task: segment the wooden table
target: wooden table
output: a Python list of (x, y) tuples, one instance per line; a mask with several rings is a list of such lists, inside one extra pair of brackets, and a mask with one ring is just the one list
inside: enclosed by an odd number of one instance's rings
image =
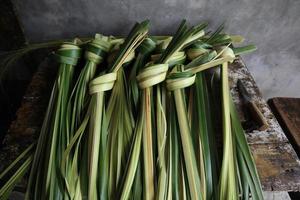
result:
[(253, 78), (241, 59), (234, 62), (230, 69), (231, 89), (236, 105), (240, 112), (241, 118), (242, 116), (240, 98), (237, 92), (236, 83), (238, 79), (242, 79), (251, 95), (257, 102), (258, 106), (269, 124), (269, 128), (264, 131), (259, 131), (255, 130), (251, 132), (246, 133), (248, 142), (251, 148), (262, 183), (263, 189), (266, 191), (300, 191), (300, 164), (298, 157), (275, 117), (266, 102), (263, 98)]
[[(293, 98), (277, 97), (269, 100), (268, 99), (268, 103), (273, 112), (288, 138), (296, 152), (299, 158), (300, 156), (300, 98)], [(290, 193), (290, 194), (293, 198), (294, 199), (300, 199), (300, 192), (295, 192), (297, 193)]]
[(299, 157), (300, 155), (300, 98), (293, 98), (277, 97), (269, 100), (268, 103), (270, 106), (273, 112), (280, 124)]
[[(241, 59), (237, 59), (230, 67), (230, 82), (232, 94), (242, 119), (241, 105), (239, 96), (237, 92), (236, 85), (237, 79), (242, 79), (253, 98), (257, 100), (259, 106), (268, 122), (269, 128), (264, 131), (254, 131), (246, 133), (248, 141), (254, 157), (262, 183), (264, 191), (300, 191), (300, 173), (299, 160), (296, 154), (271, 111), (262, 96), (250, 73), (243, 63)], [(34, 76), (23, 99), (22, 105), (17, 113), (17, 119), (12, 123), (5, 140), (4, 148), (0, 153), (0, 171), (2, 171), (5, 165), (10, 163), (23, 149), (35, 139), (34, 135), (39, 132), (49, 97), (51, 86), (55, 76), (55, 70), (53, 70), (53, 66), (47, 61), (40, 66), (38, 71)]]

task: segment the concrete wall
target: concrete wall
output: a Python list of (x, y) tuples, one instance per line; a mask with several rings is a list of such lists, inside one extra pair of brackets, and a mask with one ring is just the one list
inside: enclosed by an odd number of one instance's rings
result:
[(96, 32), (107, 34), (126, 34), (135, 21), (137, 21), (149, 18), (152, 24), (151, 34), (166, 34), (173, 33), (182, 18), (186, 18), (191, 24), (195, 24), (204, 20), (208, 21), (213, 29), (222, 22), (226, 22), (226, 31), (233, 34), (241, 34), (245, 36), (248, 43), (253, 43), (257, 45), (258, 51), (250, 55), (243, 56), (245, 61), (262, 91), (265, 98), (269, 98), (275, 96), (289, 96), (300, 97), (300, 1), (298, 0), (117, 0), (33, 0), (29, 1), (19, 0), (12, 0), (15, 4), (27, 37), (31, 42), (60, 38), (67, 38), (77, 36), (89, 36)]

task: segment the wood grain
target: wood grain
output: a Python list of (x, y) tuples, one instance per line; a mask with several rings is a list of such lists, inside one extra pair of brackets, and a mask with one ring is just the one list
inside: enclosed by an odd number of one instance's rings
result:
[(299, 156), (300, 154), (300, 98), (291, 98), (277, 97), (269, 100), (268, 102), (273, 110), (275, 115), (288, 137), (295, 149)]

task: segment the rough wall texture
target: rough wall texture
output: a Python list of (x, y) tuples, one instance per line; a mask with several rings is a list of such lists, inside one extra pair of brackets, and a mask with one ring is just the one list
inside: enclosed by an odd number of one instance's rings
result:
[(31, 41), (39, 41), (60, 38), (67, 38), (77, 36), (89, 36), (96, 32), (107, 34), (126, 34), (134, 22), (148, 18), (151, 20), (152, 26), (151, 32), (154, 34), (168, 34), (173, 33), (182, 18), (186, 18), (193, 24), (206, 20), (210, 23), (212, 29), (221, 23), (225, 21), (227, 32), (234, 34), (241, 34), (245, 36), (248, 43), (253, 43), (257, 45), (258, 51), (250, 55), (244, 56), (244, 60), (252, 73), (266, 99), (275, 96), (289, 96), (300, 97), (300, 0), (294, 0), (182, 0), (86, 0), (33, 0), (29, 1), (13, 0), (15, 4), (27, 37)]

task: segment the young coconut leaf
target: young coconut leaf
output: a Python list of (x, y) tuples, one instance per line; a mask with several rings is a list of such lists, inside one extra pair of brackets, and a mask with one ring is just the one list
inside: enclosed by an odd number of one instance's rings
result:
[(250, 149), (246, 139), (245, 134), (238, 116), (235, 106), (231, 96), (230, 101), (230, 113), (232, 122), (232, 130), (235, 136), (236, 140), (236, 145), (237, 151), (236, 149), (237, 154), (238, 166), (240, 173), (243, 179), (242, 183), (243, 187), (244, 185), (242, 195), (244, 199), (250, 199), (250, 194), (246, 191), (249, 191), (253, 200), (262, 200), (263, 198), (263, 194), (261, 185), (260, 181)]
[[(117, 116), (118, 120), (130, 119), (136, 121), (131, 117), (137, 117), (136, 114), (138, 110), (138, 106), (139, 94), (138, 84), (136, 78), (137, 71), (145, 64), (145, 60), (147, 59), (149, 55), (154, 49), (156, 45), (154, 41), (150, 38), (146, 38), (137, 49), (137, 56), (129, 75), (128, 101), (129, 107), (130, 112), (127, 113), (132, 113), (133, 116), (128, 116), (125, 118), (121, 116)], [(136, 175), (135, 175), (132, 195), (134, 199), (142, 199), (142, 194), (141, 186), (142, 182), (141, 169), (141, 162), (139, 162)], [(124, 152), (126, 156), (126, 162), (130, 161), (130, 149), (135, 140), (135, 137), (131, 135), (132, 129), (131, 132), (127, 131), (130, 135), (129, 141), (125, 141), (126, 151)], [(125, 94), (120, 95), (111, 95), (117, 97), (118, 101), (122, 100), (123, 104), (127, 102), (124, 100)], [(119, 115), (121, 110), (116, 109), (113, 113), (115, 115)], [(122, 182), (119, 187), (122, 188), (123, 181), (126, 176), (122, 176)], [(126, 120), (125, 123), (129, 124), (129, 120)], [(121, 88), (119, 93), (123, 93)], [(110, 147), (115, 148), (115, 144)], [(121, 85), (117, 87), (125, 87)], [(125, 156), (123, 154), (123, 162)], [(122, 171), (126, 170), (125, 167)], [(121, 84), (125, 84), (122, 81)], [(131, 124), (131, 130), (133, 127)], [(122, 106), (124, 110), (124, 108), (126, 107)], [(114, 125), (114, 123), (111, 124)], [(120, 135), (120, 133), (117, 134)]]
[[(85, 111), (89, 101), (89, 96), (87, 92), (88, 84), (95, 74), (97, 65), (98, 65), (103, 61), (111, 46), (110, 38), (103, 36), (97, 33), (94, 39), (86, 45), (85, 57), (87, 61), (84, 67), (81, 72), (75, 85), (70, 99), (68, 105), (67, 119), (66, 124), (68, 125), (64, 131), (67, 135), (66, 146), (69, 144), (69, 140), (73, 137), (74, 131), (78, 129), (78, 126), (82, 123), (83, 113)], [(81, 190), (78, 183), (79, 179), (78, 160), (78, 153), (80, 157), (79, 144), (72, 154), (65, 157), (63, 159), (61, 171), (64, 178), (68, 195), (72, 199), (75, 197), (76, 193)]]
[(116, 194), (117, 188), (121, 181), (122, 173), (125, 169), (130, 147), (132, 141), (132, 137), (134, 125), (134, 121), (132, 112), (129, 108), (129, 103), (127, 100), (127, 85), (125, 76), (124, 72), (121, 67), (117, 73), (117, 79), (111, 93), (107, 108), (108, 134), (108, 145), (110, 157), (109, 160), (109, 185), (109, 194)]
[[(140, 24), (136, 24), (125, 41), (111, 67), (110, 72), (95, 78), (90, 84), (90, 93), (92, 96), (90, 103), (90, 109), (78, 130), (71, 141), (70, 145), (67, 147), (70, 149), (76, 144), (80, 144), (80, 139), (85, 131), (88, 120), (90, 124), (89, 133), (89, 140), (88, 144), (84, 144), (84, 148), (88, 150), (88, 171), (89, 183), (80, 183), (88, 186), (88, 198), (94, 199), (95, 198), (106, 198), (113, 194), (108, 192), (107, 184), (108, 185), (108, 157), (107, 140), (107, 134), (106, 130), (107, 122), (105, 111), (104, 97), (105, 91), (112, 89), (115, 81), (117, 77), (116, 73), (132, 53), (142, 41), (147, 33), (148, 29), (148, 22), (146, 21)], [(71, 150), (64, 152), (68, 154)]]
[(200, 178), (199, 173), (197, 168), (196, 159), (193, 142), (192, 142), (190, 126), (188, 120), (186, 105), (186, 100), (184, 94), (183, 88), (190, 86), (194, 83), (195, 79), (195, 75), (189, 72), (182, 72), (180, 68), (180, 71), (176, 71), (172, 73), (168, 76), (167, 83), (167, 89), (173, 92), (176, 107), (178, 124), (179, 124), (181, 138), (182, 146), (184, 157), (184, 163), (186, 170), (188, 182), (189, 190), (189, 194), (192, 199), (202, 199), (202, 195), (200, 190)]
[(172, 97), (170, 92), (168, 92), (167, 97), (169, 103), (167, 107), (168, 112), (167, 113), (167, 122), (168, 126), (167, 133), (167, 156), (168, 167), (167, 169), (168, 177), (167, 182), (168, 180), (167, 198), (168, 200), (175, 199), (177, 200), (180, 199), (180, 195), (182, 191), (179, 185), (180, 185), (180, 163), (182, 159), (181, 153), (180, 153), (182, 149), (180, 143), (180, 137), (178, 129), (178, 123), (176, 117), (177, 116), (172, 113), (176, 113), (176, 109), (174, 100)]
[[(124, 63), (113, 63), (112, 70), (118, 70), (117, 80), (111, 94), (108, 105), (107, 114), (108, 124), (109, 126), (108, 131), (109, 131), (108, 135), (109, 163), (108, 188), (109, 196), (112, 197), (116, 196), (118, 189), (122, 183), (121, 184), (122, 176), (122, 172), (125, 170), (131, 143), (133, 138), (132, 134), (133, 134), (134, 121), (133, 118), (132, 110), (129, 109), (129, 104), (127, 100), (127, 89), (123, 69), (119, 69), (119, 67), (115, 67), (113, 66), (124, 65), (130, 62), (134, 57), (134, 50), (141, 44), (147, 34), (148, 22), (147, 20), (139, 25), (138, 29), (140, 29), (140, 34), (135, 41), (131, 41), (129, 37), (133, 37), (131, 32), (122, 48), (125, 48), (130, 45), (135, 45), (127, 48), (129, 49), (121, 49), (119, 56), (116, 60)], [(120, 59), (120, 57), (120, 56), (125, 58)], [(128, 44), (126, 45), (126, 41)]]
[(9, 196), (16, 184), (24, 175), (28, 170), (30, 167), (33, 157), (32, 155), (28, 155), (30, 156), (26, 159), (25, 160), (17, 170), (11, 177), (2, 187), (0, 190), (0, 198), (4, 200), (9, 198)]
[(223, 157), (221, 173), (220, 182), (220, 199), (238, 199), (237, 181), (236, 166), (236, 153), (234, 141), (234, 136), (232, 132), (230, 117), (229, 95), (228, 76), (228, 64), (226, 61), (222, 66), (221, 73), (222, 71), (222, 98), (223, 128), (224, 142), (223, 153)]
[(128, 97), (130, 105), (130, 108), (136, 117), (138, 103), (139, 93), (138, 84), (136, 79), (137, 73), (140, 69), (142, 67), (146, 64), (146, 59), (148, 59), (149, 54), (155, 49), (156, 45), (156, 44), (152, 39), (148, 37), (141, 44), (137, 49), (137, 54), (136, 59), (130, 72), (129, 79), (129, 92)]
[[(89, 145), (84, 144), (84, 148), (89, 150), (89, 170), (88, 168), (90, 178), (89, 183), (85, 182), (83, 177), (83, 181), (82, 185), (89, 185), (89, 189), (88, 196), (92, 198), (94, 197), (97, 198), (97, 194), (101, 198), (107, 198), (108, 194), (107, 183), (108, 170), (107, 172), (108, 164), (107, 166), (108, 159), (106, 143), (107, 132), (106, 126), (107, 122), (105, 115), (105, 110), (103, 102), (104, 96), (104, 91), (111, 89), (113, 85), (116, 78), (116, 73), (108, 73), (110, 74), (105, 74), (93, 80), (90, 84), (90, 93), (94, 94), (91, 100), (89, 108), (87, 114), (78, 130), (75, 134), (66, 150), (65, 154), (69, 154), (74, 145), (78, 146), (80, 142), (82, 136), (85, 131), (87, 124), (91, 116), (92, 121), (90, 123)], [(126, 40), (116, 60), (113, 64), (113, 66), (121, 65), (124, 63), (117, 63), (126, 61), (127, 57), (133, 52), (136, 47), (144, 37), (147, 32), (147, 22), (136, 25)], [(98, 121), (96, 120), (102, 119), (102, 124)], [(98, 176), (97, 174), (98, 169), (100, 169)], [(100, 157), (102, 162), (98, 159)], [(96, 189), (100, 186), (99, 190)], [(84, 174), (83, 172), (80, 174)], [(98, 179), (94, 178), (98, 177)]]
[[(6, 179), (7, 175), (11, 173), (11, 171), (17, 167), (16, 171), (13, 172), (13, 174), (0, 189), (0, 195), (1, 199), (8, 199), (9, 196), (11, 192), (17, 183), (24, 175), (28, 170), (30, 167), (33, 156), (32, 156), (35, 145), (35, 143), (33, 143), (26, 148), (9, 166), (0, 174), (0, 179), (1, 181)], [(22, 163), (20, 166), (20, 162)]]
[[(177, 55), (175, 55), (182, 52), (178, 52), (192, 43), (197, 40), (204, 35), (204, 31), (203, 30), (206, 26), (206, 24), (202, 24), (198, 26), (188, 29), (184, 21), (179, 28), (177, 32), (170, 43), (167, 48), (162, 54), (161, 58), (160, 59), (161, 62), (167, 62), (169, 65), (169, 67), (173, 66), (177, 64), (181, 64), (180, 60), (185, 60), (185, 55), (183, 51), (182, 54), (183, 54), (182, 59), (177, 59)], [(189, 173), (190, 172), (187, 172), (187, 176), (189, 180), (189, 187), (191, 187), (191, 177)], [(161, 97), (163, 100), (167, 99), (165, 95)], [(169, 153), (169, 159), (171, 159), (171, 155)], [(184, 152), (184, 157), (186, 157), (186, 155)], [(157, 86), (157, 89), (159, 89), (159, 86)], [(173, 181), (171, 179), (169, 182), (170, 185), (170, 181)], [(175, 134), (177, 133), (173, 133), (171, 134)], [(187, 169), (187, 171), (189, 170), (191, 169)], [(164, 89), (163, 86), (162, 89)], [(159, 104), (159, 102), (156, 103)]]
[(161, 82), (165, 79), (168, 68), (168, 64), (159, 64), (147, 66), (141, 71), (137, 77), (138, 83), (139, 81), (139, 86), (142, 90), (141, 95), (141, 102), (143, 102), (145, 115), (145, 120), (142, 125), (143, 129), (143, 135), (142, 139), (143, 143), (144, 173), (144, 199), (153, 199), (155, 194), (154, 193), (154, 160), (153, 162), (154, 156), (153, 152), (154, 150), (153, 143), (152, 124), (151, 120), (152, 116), (151, 117), (152, 112), (151, 109), (152, 105), (151, 100), (151, 87)]
[(246, 46), (240, 47), (236, 47), (232, 48), (233, 51), (236, 56), (239, 55), (246, 53), (250, 53), (256, 50), (257, 49), (256, 46), (252, 45), (248, 45)]
[[(216, 155), (214, 138), (216, 137), (213, 127), (213, 120), (210, 113), (211, 111), (210, 99), (207, 87), (205, 76), (205, 72), (200, 72), (196, 74), (196, 78), (194, 86), (190, 90), (189, 112), (191, 116), (192, 129), (191, 132), (196, 136), (194, 140), (199, 142), (198, 149), (199, 153), (198, 154), (199, 158), (198, 160), (201, 177), (203, 196), (204, 199), (210, 199), (217, 198), (217, 189), (216, 191), (218, 177), (217, 176)], [(212, 60), (216, 55), (216, 51), (212, 51), (209, 53), (201, 54), (200, 56), (185, 66), (187, 67), (191, 67), (203, 64)]]
[(156, 64), (148, 64), (142, 72), (138, 75), (139, 85), (142, 90), (143, 88), (143, 95), (141, 101), (145, 101), (146, 109), (143, 139), (144, 171), (144, 178), (146, 199), (150, 199), (154, 198), (154, 182), (153, 178), (154, 173), (153, 162), (154, 151), (153, 146), (153, 138), (155, 138), (152, 130), (151, 113), (152, 113), (151, 108), (154, 105), (151, 103), (152, 95), (152, 87), (156, 84), (156, 105), (159, 107), (156, 111), (156, 115), (160, 120), (156, 121), (158, 145), (158, 156), (159, 162), (158, 181), (158, 197), (166, 197), (167, 188), (164, 184), (167, 182), (166, 178), (165, 152), (164, 154), (165, 144), (166, 125), (165, 112), (166, 108), (160, 103), (165, 101), (165, 95), (164, 88), (157, 84), (164, 80), (168, 67), (172, 66), (185, 60), (185, 54), (179, 52), (185, 44), (186, 44), (196, 39), (195, 35), (202, 36), (201, 34), (198, 34), (205, 26), (188, 29), (184, 21), (180, 26), (177, 32), (166, 49), (155, 62)]
[(60, 164), (61, 156), (65, 143), (66, 135), (61, 135), (62, 131), (64, 128), (66, 115), (67, 105), (69, 98), (74, 69), (75, 64), (76, 65), (81, 53), (81, 49), (76, 45), (77, 41), (75, 39), (74, 43), (66, 43), (62, 45), (60, 49), (56, 52), (55, 56), (59, 63), (61, 63), (59, 69), (58, 76), (54, 84), (53, 89), (45, 119), (43, 123), (34, 158), (26, 194), (26, 199), (62, 198), (63, 196), (62, 181), (60, 175), (60, 173), (57, 168)]
[(86, 63), (80, 74), (76, 83), (73, 90), (71, 99), (69, 102), (68, 109), (72, 109), (72, 114), (70, 122), (70, 127), (68, 131), (70, 133), (74, 133), (74, 130), (78, 130), (77, 129), (82, 120), (81, 119), (83, 115), (82, 113), (85, 109), (86, 103), (89, 97), (88, 93), (87, 95), (88, 84), (95, 75), (97, 66), (102, 63), (110, 49), (112, 44), (111, 38), (98, 34), (96, 34), (94, 39), (90, 42), (86, 44), (85, 51), (85, 55)]
[[(59, 48), (64, 42), (72, 42), (72, 39), (63, 39), (61, 40), (56, 40), (39, 43), (31, 44), (27, 44), (19, 49), (6, 52), (1, 52), (0, 55), (0, 84), (3, 79), (5, 79), (6, 74), (9, 70), (9, 68), (24, 56), (32, 52), (43, 49), (49, 49), (49, 51), (55, 49)], [(90, 41), (90, 38), (80, 38), (81, 42), (81, 43), (77, 45), (81, 46)]]

